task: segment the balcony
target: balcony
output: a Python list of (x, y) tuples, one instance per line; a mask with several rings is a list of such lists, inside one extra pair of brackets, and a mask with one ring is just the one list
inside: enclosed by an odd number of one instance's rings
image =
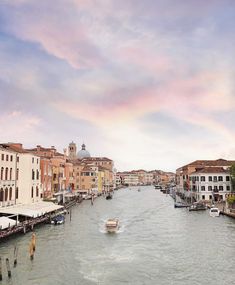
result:
[(0, 180), (0, 187), (13, 187), (15, 184), (15, 180)]

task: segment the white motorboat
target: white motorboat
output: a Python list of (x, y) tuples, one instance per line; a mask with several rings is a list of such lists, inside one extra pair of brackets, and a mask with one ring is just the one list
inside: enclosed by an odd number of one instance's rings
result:
[(210, 209), (209, 213), (211, 217), (218, 217), (220, 214), (220, 210), (218, 208), (214, 207), (210, 208)]
[(116, 217), (115, 219), (109, 219), (107, 220), (105, 225), (107, 232), (111, 233), (116, 232), (119, 228), (119, 221)]

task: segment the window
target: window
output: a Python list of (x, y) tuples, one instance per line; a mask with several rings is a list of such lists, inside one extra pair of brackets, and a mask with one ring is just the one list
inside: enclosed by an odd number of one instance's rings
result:
[(33, 194), (34, 191), (32, 186), (31, 191), (31, 198), (33, 198), (34, 192)]
[(212, 191), (212, 186), (208, 186), (208, 191)]
[(4, 162), (4, 154), (3, 155), (2, 153), (1, 158)]
[(19, 196), (19, 191), (18, 187), (16, 187), (16, 191), (15, 196), (17, 200)]
[(9, 200), (8, 199), (8, 188), (6, 188), (5, 191), (5, 201)]
[(201, 176), (201, 181), (205, 181), (205, 176)]
[(39, 190), (37, 185), (36, 190), (36, 195), (38, 198), (39, 194)]
[(37, 158), (37, 163), (38, 165), (38, 161), (39, 161)]
[(219, 186), (219, 191), (223, 191), (223, 186)]
[(56, 178), (56, 173), (54, 173), (53, 175), (53, 179), (55, 182)]
[(17, 156), (17, 162), (19, 162), (19, 156)]
[(8, 168), (6, 168), (5, 171), (5, 180), (8, 180)]
[(33, 181), (35, 177), (35, 173), (33, 169), (32, 171), (32, 179)]
[(212, 176), (209, 176), (209, 177), (208, 181), (212, 181)]
[(205, 186), (201, 186), (201, 191), (205, 191)]
[(228, 191), (230, 191), (230, 186), (228, 184), (226, 187), (227, 192)]
[(8, 161), (9, 157), (10, 156), (6, 155), (6, 161)]
[(34, 163), (34, 156), (32, 159), (32, 163)]
[(223, 177), (221, 176), (219, 176), (218, 179), (218, 181), (223, 181)]
[(209, 200), (212, 200), (212, 195), (209, 195)]
[(13, 155), (10, 156), (10, 160), (12, 163), (13, 159)]
[(12, 200), (12, 188), (10, 186), (9, 193), (9, 200)]
[(202, 195), (202, 200), (205, 200), (205, 195)]
[(39, 178), (39, 170), (37, 170), (37, 181)]
[(0, 192), (0, 200), (2, 203), (4, 196), (3, 187), (2, 189), (1, 187)]
[(213, 179), (214, 182), (217, 182), (217, 176), (214, 176)]
[(230, 176), (226, 176), (226, 181), (230, 181)]
[(17, 167), (16, 176), (16, 180), (20, 179), (19, 178), (19, 169)]
[(4, 169), (5, 168), (1, 167), (1, 176), (0, 177), (2, 181), (3, 179), (3, 175)]
[(10, 168), (10, 180), (12, 180), (12, 168)]

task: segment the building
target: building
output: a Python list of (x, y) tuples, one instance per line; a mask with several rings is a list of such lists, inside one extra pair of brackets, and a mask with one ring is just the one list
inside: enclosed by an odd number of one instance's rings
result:
[(212, 201), (214, 202), (221, 201), (225, 201), (227, 196), (231, 190), (231, 185), (230, 174), (229, 170), (222, 167), (204, 167), (206, 168), (196, 170), (196, 171), (189, 175), (190, 185), (190, 190), (197, 201), (202, 200)]
[(190, 186), (191, 188), (190, 181), (190, 175), (191, 175), (197, 171), (203, 170), (205, 168), (213, 168), (220, 167), (224, 169), (224, 170), (228, 170), (232, 164), (233, 165), (235, 161), (222, 159), (218, 159), (216, 160), (197, 160), (181, 167), (176, 170), (176, 186), (177, 192), (179, 192), (188, 197), (190, 196)]
[(8, 143), (6, 144), (1, 144), (1, 158), (0, 162), (1, 176), (0, 185), (3, 185), (0, 189), (1, 193), (0, 195), (1, 205), (4, 206), (8, 206), (18, 204), (28, 204), (41, 201), (42, 197), (41, 180), (40, 157), (29, 152), (23, 148), (22, 144), (18, 143)]

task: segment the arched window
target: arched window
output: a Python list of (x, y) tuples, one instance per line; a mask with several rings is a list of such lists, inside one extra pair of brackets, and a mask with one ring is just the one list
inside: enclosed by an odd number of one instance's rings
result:
[(0, 190), (0, 202), (2, 202), (4, 198), (4, 194), (3, 189), (2, 187)]
[(16, 189), (15, 198), (18, 199), (19, 195), (19, 190), (17, 186)]
[(10, 187), (9, 192), (9, 200), (12, 200), (12, 187)]
[(5, 171), (5, 180), (8, 180), (8, 168), (6, 168)]
[(1, 167), (1, 174), (0, 177), (2, 181), (3, 179), (3, 177), (4, 169), (5, 168)]
[(12, 168), (10, 168), (10, 180), (12, 180)]
[(5, 191), (5, 199), (3, 200), (8, 201), (8, 188), (6, 188)]

